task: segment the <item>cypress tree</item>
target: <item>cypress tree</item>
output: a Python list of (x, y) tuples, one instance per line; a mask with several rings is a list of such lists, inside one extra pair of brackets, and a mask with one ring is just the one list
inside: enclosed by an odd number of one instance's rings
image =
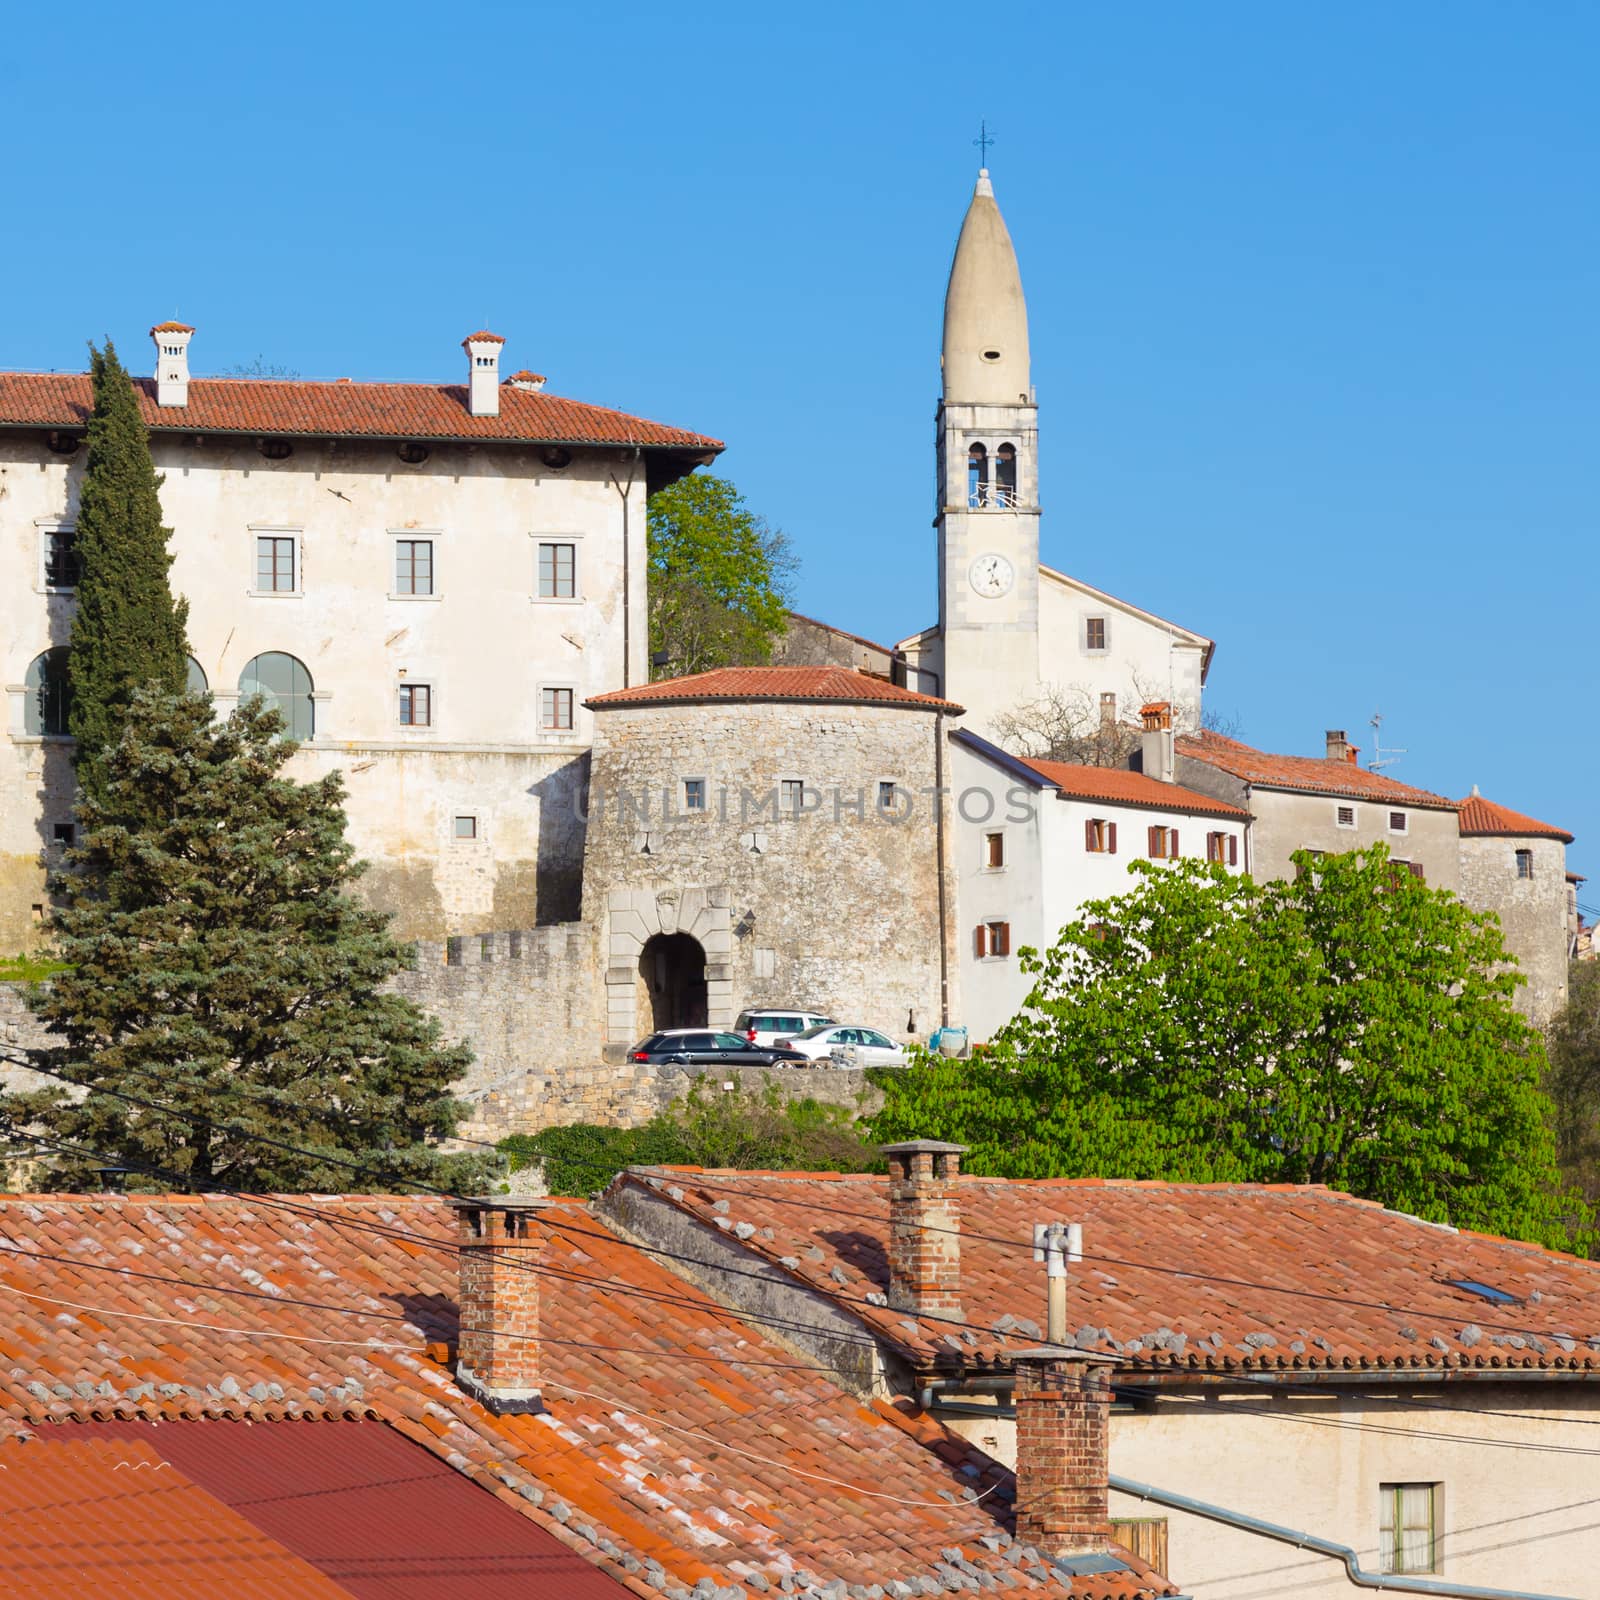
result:
[(101, 759), (118, 740), (135, 689), (148, 683), (174, 695), (183, 691), (187, 680), (186, 600), (174, 599), (168, 580), (170, 530), (162, 525), (159, 491), (163, 478), (154, 472), (146, 429), (130, 379), (109, 340), (102, 352), (91, 346), (93, 410), (87, 429), (87, 455), (75, 529), (80, 571), (68, 669), (72, 694), (68, 728), (77, 742), (75, 761), (80, 786), (91, 795), (98, 789)]
[[(79, 813), (83, 837), (52, 886), (65, 902), (54, 918), (58, 952), (69, 967), (32, 996), (33, 1008), (65, 1041), (40, 1062), (67, 1080), (0, 1105), (0, 1121), (79, 1149), (58, 1155), (41, 1181), (53, 1188), (95, 1187), (99, 1167), (123, 1165), (136, 1187), (265, 1190), (386, 1190), (409, 1181), (444, 1185), (482, 1178), (436, 1150), (465, 1109), (449, 1091), (472, 1057), (466, 1048), (441, 1046), (438, 1021), (384, 985), (413, 958), (388, 932), (387, 919), (347, 893), (362, 870), (346, 838), (340, 776), (299, 784), (280, 771), (296, 746), (281, 738), (282, 716), (257, 698), (216, 723), (208, 697), (135, 690), (121, 738), (102, 758), (100, 790), (84, 797)], [(256, 1142), (255, 1135), (309, 1148), (311, 1157)], [(332, 1157), (364, 1163), (369, 1171), (354, 1172)]]

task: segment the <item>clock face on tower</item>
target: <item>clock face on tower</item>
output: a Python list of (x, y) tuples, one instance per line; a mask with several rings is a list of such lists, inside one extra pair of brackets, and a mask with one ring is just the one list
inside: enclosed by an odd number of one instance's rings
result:
[(987, 598), (997, 598), (1003, 596), (1011, 589), (1015, 575), (1011, 562), (998, 553), (986, 553), (976, 557), (970, 566), (968, 575), (971, 586), (978, 595)]

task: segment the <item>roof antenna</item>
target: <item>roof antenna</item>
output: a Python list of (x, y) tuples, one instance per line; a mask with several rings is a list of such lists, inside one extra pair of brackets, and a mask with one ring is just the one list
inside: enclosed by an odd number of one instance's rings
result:
[(1397, 764), (1400, 757), (1409, 752), (1403, 747), (1386, 747), (1381, 743), (1383, 715), (1375, 711), (1368, 724), (1374, 729), (1373, 757), (1368, 764), (1368, 771), (1381, 772), (1384, 768)]

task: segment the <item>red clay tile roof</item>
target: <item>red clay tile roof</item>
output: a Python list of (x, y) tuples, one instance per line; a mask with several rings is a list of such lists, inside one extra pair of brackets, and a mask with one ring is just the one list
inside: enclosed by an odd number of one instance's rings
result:
[(1460, 819), (1461, 836), (1508, 836), (1549, 838), (1568, 844), (1574, 843), (1574, 834), (1490, 801), (1475, 794), (1457, 803)]
[(375, 1419), (388, 1423), (641, 1594), (763, 1577), (773, 1588), (800, 1571), (865, 1586), (932, 1575), (948, 1546), (982, 1572), (1015, 1571), (1018, 1597), (1124, 1600), (1175, 1591), (1130, 1556), (1118, 1571), (1074, 1579), (1055, 1569), (1042, 1580), (1006, 1558), (1013, 1476), (938, 1424), (884, 1401), (864, 1405), (783, 1346), (616, 1237), (576, 1201), (541, 1212), (545, 1414), (493, 1416), (456, 1386), (448, 1348), (457, 1328), (455, 1223), (446, 1201), (421, 1197), (16, 1196), (0, 1199), (0, 1434), (95, 1418)]
[[(703, 1221), (749, 1233), (743, 1245), (849, 1309), (925, 1369), (953, 1361), (984, 1366), (1039, 1340), (1044, 1311), (1043, 1274), (1032, 1258), (1032, 1225), (1053, 1219), (1083, 1224), (1084, 1263), (1072, 1269), (1068, 1314), (1076, 1345), (1122, 1356), (1119, 1382), (1141, 1368), (1211, 1373), (1234, 1370), (1290, 1376), (1301, 1369), (1395, 1369), (1487, 1373), (1527, 1367), (1592, 1377), (1600, 1371), (1600, 1264), (1522, 1244), (1430, 1224), (1318, 1186), (1235, 1186), (1123, 1181), (960, 1178), (963, 1328), (860, 1302), (887, 1289), (888, 1198), (886, 1177), (734, 1172), (641, 1168), (617, 1182), (645, 1183)], [(1526, 1304), (1492, 1304), (1447, 1280), (1471, 1280), (1504, 1290)]]
[(671, 704), (700, 701), (775, 701), (828, 702), (900, 706), (959, 714), (965, 709), (956, 703), (897, 686), (875, 677), (837, 666), (772, 666), (764, 667), (731, 667), (634, 686), (595, 696), (584, 702), (590, 708), (630, 705)]
[(1050, 781), (1064, 797), (1101, 801), (1138, 807), (1213, 816), (1246, 821), (1251, 813), (1216, 798), (1130, 770), (1080, 765), (1021, 757), (1022, 763)]
[(195, 332), (194, 327), (177, 321), (168, 321), (154, 325), (150, 330), (151, 336), (164, 332), (182, 332), (191, 334)]
[(380, 1422), (262, 1422), (216, 1420), (153, 1423), (141, 1420), (65, 1424), (40, 1430), (44, 1449), (59, 1439), (125, 1440), (151, 1449), (206, 1492), (330, 1581), (330, 1592), (357, 1600), (525, 1600), (528, 1595), (559, 1594), (562, 1600), (627, 1600), (630, 1591), (439, 1458)]
[(0, 1589), (9, 1600), (63, 1600), (64, 1595), (158, 1596), (178, 1600), (351, 1600), (352, 1591), (340, 1586), (199, 1487), (167, 1460), (150, 1428), (146, 1440), (68, 1437), (0, 1445)]
[(491, 342), (503, 345), (506, 341), (503, 336), (484, 330), (480, 330), (470, 334), (462, 341), (463, 347), (474, 342)]
[[(240, 378), (192, 378), (184, 407), (159, 407), (154, 378), (133, 379), (145, 425), (157, 431), (448, 440), (638, 445), (715, 452), (724, 448), (717, 440), (594, 405), (502, 384), (498, 416), (473, 416), (468, 410), (466, 385)], [(87, 374), (45, 374), (0, 372), (0, 426), (82, 428), (93, 410), (90, 380)]]
[(1180, 735), (1176, 742), (1178, 755), (1207, 763), (1255, 786), (1397, 802), (1428, 808), (1451, 809), (1453, 804), (1443, 796), (1402, 783), (1349, 762), (1315, 757), (1270, 754), (1206, 729), (1197, 735)]

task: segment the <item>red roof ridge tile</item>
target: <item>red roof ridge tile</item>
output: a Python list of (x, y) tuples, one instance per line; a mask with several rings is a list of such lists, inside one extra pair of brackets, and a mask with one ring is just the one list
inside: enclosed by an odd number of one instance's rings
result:
[(606, 709), (615, 706), (692, 703), (698, 701), (785, 701), (890, 706), (960, 713), (965, 709), (952, 701), (914, 691), (855, 670), (837, 666), (724, 667), (680, 677), (640, 684), (590, 697), (583, 703), (590, 708)]
[(1454, 809), (1454, 804), (1442, 795), (1406, 784), (1356, 764), (1319, 756), (1280, 755), (1262, 751), (1235, 738), (1208, 729), (1179, 735), (1175, 744), (1179, 755), (1218, 768), (1256, 787), (1318, 793), (1397, 802), (1432, 809)]
[(1570, 832), (1489, 800), (1475, 792), (1455, 803), (1460, 817), (1460, 834), (1465, 837), (1491, 836), (1544, 837), (1570, 844), (1574, 842), (1574, 835)]

